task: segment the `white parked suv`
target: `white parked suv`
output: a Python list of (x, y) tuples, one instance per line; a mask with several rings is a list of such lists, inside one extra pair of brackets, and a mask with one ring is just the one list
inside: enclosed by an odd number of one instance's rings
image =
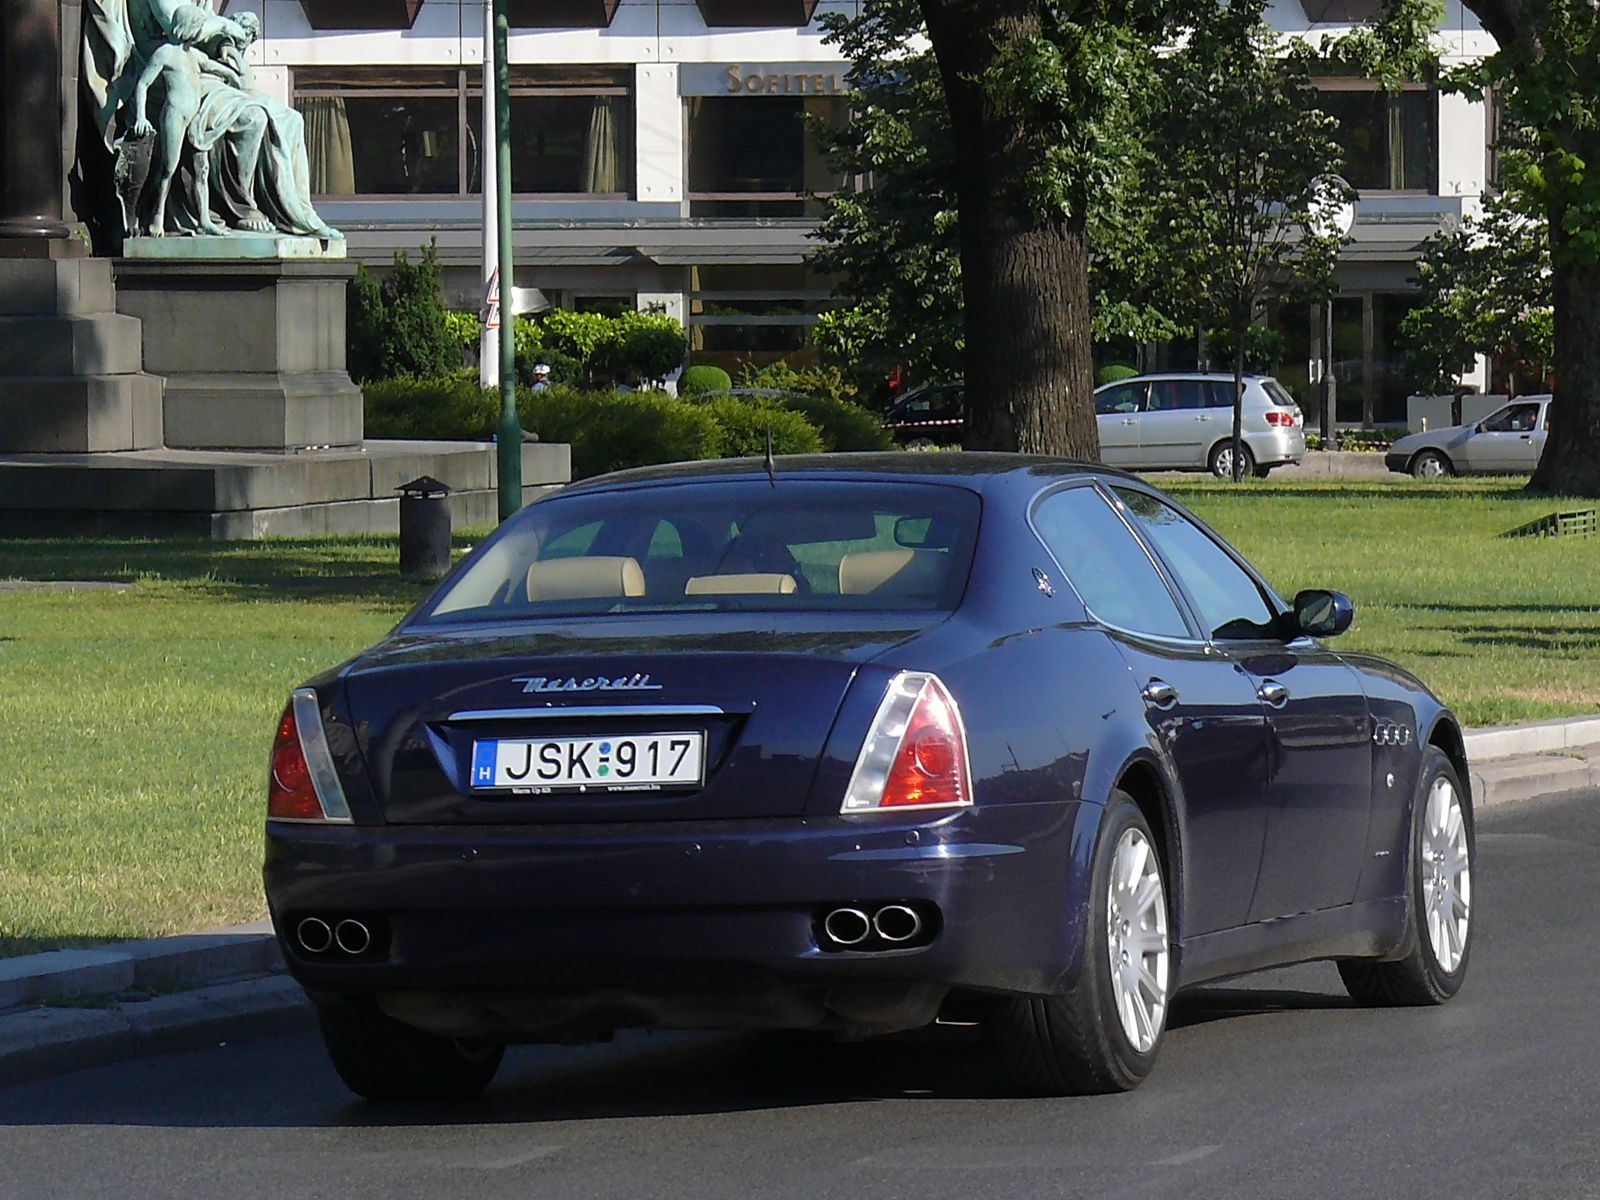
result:
[[(1109, 465), (1139, 469), (1208, 470), (1219, 478), (1232, 477), (1232, 412), (1234, 381), (1232, 374), (1208, 373), (1145, 374), (1097, 387), (1095, 395), (1102, 461)], [(1264, 478), (1273, 467), (1301, 463), (1306, 451), (1303, 417), (1295, 401), (1274, 378), (1248, 374), (1244, 379), (1242, 434), (1245, 473)]]

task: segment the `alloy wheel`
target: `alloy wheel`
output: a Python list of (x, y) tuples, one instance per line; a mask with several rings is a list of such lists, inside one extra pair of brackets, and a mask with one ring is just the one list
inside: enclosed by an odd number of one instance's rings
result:
[(1471, 866), (1464, 815), (1456, 790), (1449, 778), (1436, 778), (1429, 793), (1422, 836), (1422, 884), (1427, 933), (1435, 961), (1444, 973), (1453, 974), (1459, 968), (1466, 949), (1471, 909)]
[(1126, 829), (1119, 840), (1112, 860), (1107, 908), (1108, 934), (1107, 943), (1113, 993), (1124, 1033), (1136, 1051), (1142, 1054), (1151, 1051), (1164, 1025), (1169, 989), (1169, 946), (1165, 898), (1159, 860), (1148, 838), (1138, 829)]

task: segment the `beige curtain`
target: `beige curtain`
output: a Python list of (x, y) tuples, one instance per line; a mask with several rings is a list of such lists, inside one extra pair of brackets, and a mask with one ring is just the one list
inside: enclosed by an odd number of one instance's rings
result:
[(344, 100), (337, 97), (301, 97), (295, 102), (304, 119), (311, 194), (316, 195), (352, 195), (356, 193), (355, 173), (350, 128)]
[(585, 148), (584, 177), (584, 191), (591, 193), (617, 193), (625, 190), (625, 173), (615, 97), (599, 97), (594, 100)]

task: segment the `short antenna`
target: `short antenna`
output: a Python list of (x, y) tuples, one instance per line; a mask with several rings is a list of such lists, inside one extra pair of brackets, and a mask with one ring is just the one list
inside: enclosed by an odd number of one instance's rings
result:
[(765, 464), (771, 486), (775, 489), (777, 485), (776, 467), (775, 463), (772, 426), (768, 425), (766, 441)]

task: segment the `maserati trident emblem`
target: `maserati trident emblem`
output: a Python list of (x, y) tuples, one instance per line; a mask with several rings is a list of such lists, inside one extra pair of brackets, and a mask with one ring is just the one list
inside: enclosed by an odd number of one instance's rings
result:
[(514, 677), (513, 682), (521, 683), (523, 693), (620, 692), (662, 690), (662, 685), (651, 682), (651, 676), (647, 673), (636, 673), (631, 675), (612, 678), (603, 676), (553, 678), (541, 676), (531, 677)]

